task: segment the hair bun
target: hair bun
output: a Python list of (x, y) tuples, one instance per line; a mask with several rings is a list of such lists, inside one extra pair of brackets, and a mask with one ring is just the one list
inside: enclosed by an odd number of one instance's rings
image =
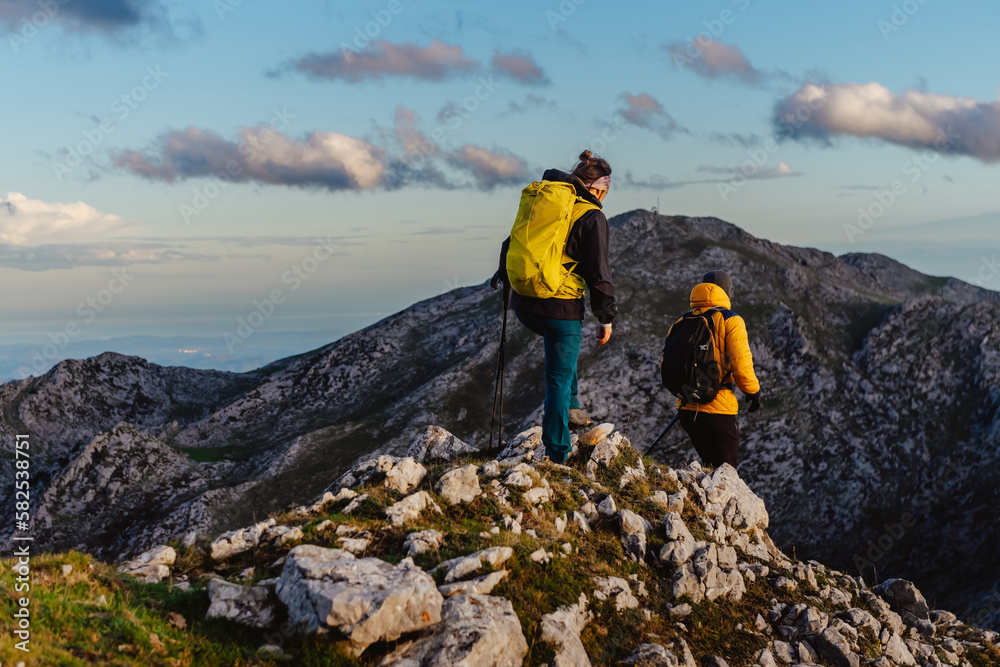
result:
[(589, 162), (593, 159), (593, 155), (590, 150), (583, 150), (579, 156), (579, 160), (582, 162)]

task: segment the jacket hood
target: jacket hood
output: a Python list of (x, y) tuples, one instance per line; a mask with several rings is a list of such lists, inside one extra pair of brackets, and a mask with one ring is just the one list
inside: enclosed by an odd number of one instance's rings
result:
[(582, 181), (577, 177), (572, 174), (556, 169), (548, 169), (543, 173), (542, 180), (569, 183), (575, 187), (577, 195), (590, 203), (595, 205), (599, 208), (603, 208), (601, 202), (592, 194), (588, 190)]
[(721, 307), (727, 309), (731, 309), (731, 302), (729, 297), (721, 287), (712, 283), (699, 283), (692, 290), (690, 297), (690, 307), (694, 310)]

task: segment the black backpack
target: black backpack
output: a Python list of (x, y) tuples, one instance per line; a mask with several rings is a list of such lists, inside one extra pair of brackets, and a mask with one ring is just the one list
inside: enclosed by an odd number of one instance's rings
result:
[(721, 311), (717, 306), (697, 315), (690, 311), (679, 318), (670, 329), (664, 344), (660, 367), (663, 386), (687, 403), (710, 404), (724, 385), (720, 361), (722, 351), (717, 349), (715, 342), (715, 313)]

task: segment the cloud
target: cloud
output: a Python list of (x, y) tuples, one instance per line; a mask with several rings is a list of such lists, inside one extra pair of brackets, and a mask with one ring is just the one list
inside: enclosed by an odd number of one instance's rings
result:
[(542, 70), (537, 64), (531, 54), (524, 50), (517, 50), (509, 54), (505, 54), (498, 51), (493, 55), (492, 62), (493, 66), (511, 78), (521, 83), (532, 85), (546, 85), (550, 83)]
[(758, 145), (761, 141), (761, 136), (754, 134), (745, 135), (740, 133), (730, 132), (722, 133), (718, 132), (711, 132), (707, 138), (711, 141), (727, 145), (737, 145), (747, 149)]
[(710, 80), (731, 80), (750, 85), (762, 85), (769, 77), (766, 73), (752, 66), (749, 60), (738, 47), (716, 41), (700, 40), (696, 43), (686, 44), (679, 42), (670, 45), (665, 48), (678, 68), (689, 67), (697, 75)]
[(93, 29), (108, 31), (131, 28), (144, 23), (159, 22), (165, 15), (164, 5), (158, 0), (55, 0), (49, 5), (50, 9), (46, 9), (46, 3), (41, 3), (37, 0), (3, 0), (0, 4), (0, 21), (4, 22), (12, 31), (20, 27), (19, 24), (25, 19), (31, 20), (36, 14), (40, 14), (69, 28), (82, 30)]
[(624, 92), (619, 98), (625, 102), (625, 107), (617, 112), (627, 123), (653, 131), (667, 141), (676, 133), (690, 134), (690, 131), (682, 126), (665, 111), (660, 103), (653, 97), (645, 93), (634, 95)]
[(898, 95), (877, 83), (814, 84), (807, 83), (794, 93), (778, 101), (773, 109), (772, 121), (778, 132), (792, 139), (813, 139), (828, 143), (832, 137), (840, 135), (874, 139), (914, 149), (930, 149), (973, 157), (983, 162), (992, 163), (1000, 160), (1000, 102), (979, 100), (908, 90)]
[(500, 117), (505, 117), (527, 112), (533, 109), (540, 109), (559, 113), (563, 113), (556, 102), (545, 97), (533, 93), (529, 93), (524, 97), (523, 101), (519, 102), (512, 100), (508, 101), (508, 108), (500, 114)]
[(403, 155), (390, 158), (386, 176), (387, 187), (395, 189), (410, 185), (417, 185), (453, 189), (474, 186), (487, 191), (500, 186), (523, 183), (528, 177), (528, 168), (525, 160), (509, 151), (501, 148), (487, 149), (470, 144), (463, 145), (456, 149), (449, 148), (447, 141), (435, 142), (419, 128), (419, 117), (409, 109), (401, 107), (396, 112), (392, 131), (383, 133), (394, 138), (394, 144), (403, 149)]
[(755, 167), (751, 170), (744, 169), (742, 166), (732, 167), (716, 167), (707, 165), (703, 165), (698, 168), (698, 172), (703, 172), (735, 176), (739, 174), (749, 179), (769, 179), (787, 177), (801, 176), (802, 172), (797, 172), (791, 169), (787, 163), (783, 162), (779, 162), (778, 166), (767, 168)]
[[(367, 50), (356, 53), (346, 50), (317, 53), (312, 53), (292, 62), (288, 67), (317, 79), (356, 82), (372, 79), (381, 80), (387, 77), (407, 77), (431, 81), (439, 81), (467, 74), (481, 68), (477, 61), (465, 57), (461, 46), (451, 46), (435, 38), (426, 48), (411, 44), (394, 44), (386, 40), (375, 40)], [(278, 70), (270, 73), (273, 77), (280, 74)]]
[(0, 243), (0, 266), (24, 270), (39, 271), (55, 269), (66, 269), (82, 266), (124, 266), (141, 263), (154, 264), (175, 263), (181, 261), (211, 261), (220, 259), (220, 255), (192, 252), (172, 247), (168, 244), (123, 242), (102, 243), (68, 243), (27, 246)]
[(314, 131), (301, 141), (293, 139), (264, 125), (239, 130), (240, 141), (228, 140), (213, 132), (194, 127), (168, 131), (148, 151), (124, 150), (112, 155), (112, 164), (148, 179), (171, 182), (188, 178), (212, 176), (232, 182), (253, 182), (337, 191), (346, 190), (371, 190), (381, 185), (384, 171), (385, 151), (363, 140), (334, 132)]
[(448, 160), (450, 164), (471, 174), (477, 186), (482, 189), (489, 190), (498, 186), (518, 184), (528, 179), (528, 170), (526, 162), (521, 158), (508, 151), (501, 149), (489, 150), (471, 145), (465, 145), (448, 155)]
[(0, 199), (0, 243), (21, 246), (37, 244), (56, 237), (64, 241), (75, 239), (91, 239), (96, 235), (126, 231), (136, 225), (117, 215), (104, 213), (81, 201), (67, 204), (45, 202), (28, 198), (20, 193), (9, 192), (5, 199)]

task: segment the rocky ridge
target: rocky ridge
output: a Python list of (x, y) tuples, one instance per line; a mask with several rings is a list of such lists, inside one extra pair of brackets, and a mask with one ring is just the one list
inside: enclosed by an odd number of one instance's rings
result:
[[(611, 219), (612, 264), (622, 313), (609, 346), (583, 348), (580, 361), (580, 395), (592, 414), (619, 419), (632, 441), (648, 442), (672, 413), (672, 398), (657, 384), (656, 365), (667, 322), (685, 309), (688, 290), (706, 268), (727, 267), (738, 284), (734, 308), (747, 319), (756, 365), (765, 389), (764, 410), (740, 419), (744, 447), (740, 473), (768, 504), (777, 544), (854, 574), (903, 575), (968, 619), (1000, 629), (1000, 596), (990, 584), (999, 578), (1000, 525), (991, 518), (1000, 497), (1000, 313), (995, 294), (955, 280), (928, 277), (879, 255), (834, 255), (759, 240), (723, 220), (632, 212)], [(258, 515), (314, 497), (359, 459), (382, 455), (402, 456), (427, 423), (445, 423), (465, 443), (487, 442), (499, 321), (499, 296), (482, 285), (455, 290), (423, 302), (335, 343), (244, 375), (159, 367), (136, 358), (107, 353), (88, 360), (63, 362), (44, 376), (0, 385), (0, 427), (9, 443), (13, 433), (31, 434), (36, 545), (52, 549), (78, 548), (105, 558), (135, 555), (164, 542), (255, 523)], [(541, 342), (513, 321), (508, 332), (508, 387), (506, 438), (539, 422), (542, 400)], [(686, 438), (679, 431), (669, 434), (657, 458), (678, 467), (691, 455)], [(2, 469), (0, 483), (12, 485), (12, 468)]]
[(307, 637), (324, 652), (354, 660), (351, 664), (410, 667), (620, 664), (677, 667), (759, 667), (827, 665), (835, 667), (941, 665), (972, 667), (1000, 664), (997, 633), (968, 626), (950, 612), (933, 608), (911, 582), (893, 578), (875, 586), (815, 561), (800, 562), (781, 551), (767, 533), (770, 520), (766, 505), (728, 464), (711, 471), (694, 462), (677, 470), (640, 458), (628, 439), (608, 423), (574, 439), (574, 452), (566, 466), (544, 461), (538, 426), (517, 435), (495, 459), (484, 459), (444, 429), (430, 426), (409, 448), (417, 457), (384, 455), (358, 463), (312, 505), (295, 507), (267, 521), (178, 548), (188, 562), (203, 563), (184, 574), (169, 571), (177, 555), (167, 545), (120, 566), (122, 572), (150, 581), (161, 580), (209, 600), (207, 616), (272, 631), (256, 650), (259, 659), (296, 659), (289, 637)]

